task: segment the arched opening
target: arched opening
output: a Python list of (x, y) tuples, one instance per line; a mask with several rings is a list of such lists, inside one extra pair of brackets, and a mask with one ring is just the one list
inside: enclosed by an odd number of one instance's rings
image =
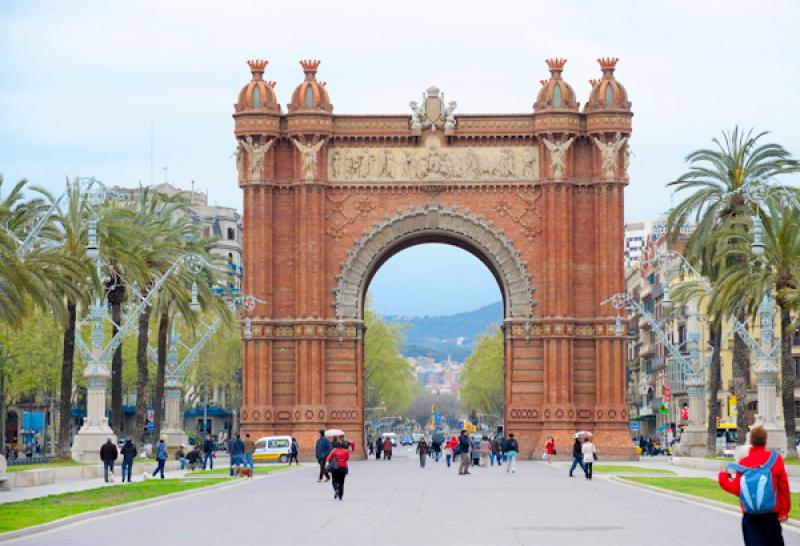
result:
[(364, 401), (365, 439), (374, 448), (385, 434), (399, 444), (400, 453), (406, 455), (421, 435), (440, 444), (463, 428), (478, 436), (495, 436), (504, 421), (504, 339), (501, 327), (506, 314), (501, 277), (485, 255), (462, 239), (442, 233), (425, 233), (388, 245), (366, 277), (361, 313), (366, 325), (364, 348)]

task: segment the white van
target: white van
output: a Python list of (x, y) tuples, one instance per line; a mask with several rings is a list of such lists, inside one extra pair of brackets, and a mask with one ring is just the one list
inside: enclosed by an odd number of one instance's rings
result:
[(270, 462), (279, 461), (284, 463), (288, 461), (291, 448), (291, 436), (271, 436), (261, 438), (255, 442), (256, 449), (253, 456), (254, 462)]
[(397, 446), (398, 441), (396, 433), (392, 432), (385, 432), (381, 435), (383, 439), (389, 438), (392, 444), (392, 446)]

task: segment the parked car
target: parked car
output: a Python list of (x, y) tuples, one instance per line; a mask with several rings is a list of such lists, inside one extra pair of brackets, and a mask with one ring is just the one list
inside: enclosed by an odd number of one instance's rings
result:
[(279, 461), (284, 463), (288, 461), (291, 447), (291, 436), (272, 436), (261, 438), (255, 442), (256, 449), (253, 456), (254, 461), (259, 462), (270, 462)]

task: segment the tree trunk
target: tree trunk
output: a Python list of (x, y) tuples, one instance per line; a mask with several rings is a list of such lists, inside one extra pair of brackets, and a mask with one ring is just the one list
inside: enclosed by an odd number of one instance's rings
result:
[(59, 425), (58, 436), (57, 457), (61, 459), (71, 459), (71, 439), (70, 435), (72, 420), (71, 410), (72, 402), (72, 395), (76, 325), (77, 314), (75, 302), (67, 301), (68, 320), (63, 337), (63, 354), (61, 374), (59, 409)]
[[(116, 349), (112, 357), (111, 370), (111, 415), (112, 419), (110, 425), (119, 436), (124, 429), (124, 420), (122, 412), (122, 374), (123, 370), (122, 347), (122, 343)], [(111, 317), (113, 322), (112, 331), (112, 337), (118, 334), (118, 326), (121, 321), (121, 314), (122, 304), (125, 298), (125, 291), (124, 286), (117, 284), (110, 292), (108, 298), (111, 305)]]
[(137, 366), (136, 405), (133, 437), (141, 440), (143, 436), (147, 409), (148, 363), (148, 358), (147, 351), (149, 340), (149, 320), (152, 308), (147, 305), (138, 319), (137, 358), (136, 356)]
[(155, 384), (154, 417), (154, 438), (160, 438), (162, 419), (162, 408), (164, 396), (165, 377), (165, 373), (167, 353), (167, 344), (169, 328), (169, 315), (166, 311), (161, 314), (159, 323), (157, 352), (158, 350), (157, 374)]
[[(737, 444), (743, 446), (746, 442), (749, 427), (747, 412), (747, 398), (748, 388), (750, 381), (750, 350), (737, 333), (734, 337), (733, 364), (733, 371), (734, 393), (736, 397), (737, 419), (736, 418), (737, 430)], [(745, 318), (743, 313), (737, 313), (737, 319), (744, 324)]]
[(786, 457), (797, 458), (796, 439), (795, 400), (794, 394), (796, 379), (792, 351), (792, 339), (794, 330), (791, 324), (792, 319), (787, 305), (780, 305), (781, 369), (781, 384), (785, 431), (787, 440), (787, 448)]
[(710, 335), (713, 353), (710, 363), (709, 372), (708, 393), (707, 450), (707, 456), (716, 456), (717, 419), (720, 417), (720, 406), (718, 402), (718, 393), (720, 389), (721, 375), (721, 341), (722, 335), (721, 322), (715, 321), (710, 324)]
[(5, 455), (6, 435), (6, 420), (7, 418), (5, 402), (5, 357), (2, 344), (0, 344), (0, 449), (2, 449), (2, 454)]

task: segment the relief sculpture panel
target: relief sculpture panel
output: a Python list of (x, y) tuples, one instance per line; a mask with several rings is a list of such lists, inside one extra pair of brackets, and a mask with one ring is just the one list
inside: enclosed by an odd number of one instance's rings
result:
[(333, 181), (445, 181), (535, 180), (539, 178), (539, 159), (538, 148), (534, 146), (484, 147), (466, 147), (450, 148), (442, 147), (437, 138), (429, 138), (425, 145), (420, 147), (377, 148), (371, 147), (331, 147), (328, 154), (328, 180)]

